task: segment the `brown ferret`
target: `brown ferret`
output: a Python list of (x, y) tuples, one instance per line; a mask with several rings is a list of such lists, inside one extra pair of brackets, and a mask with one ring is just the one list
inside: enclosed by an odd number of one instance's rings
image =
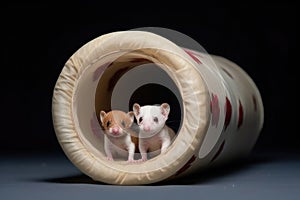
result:
[(107, 113), (104, 111), (100, 111), (100, 119), (103, 127), (105, 131), (104, 144), (104, 149), (108, 160), (114, 160), (114, 157), (125, 159), (129, 162), (134, 162), (134, 154), (138, 149), (138, 138), (136, 133), (131, 129), (134, 119), (134, 113), (132, 112), (125, 113), (125, 112), (118, 110), (113, 110)]

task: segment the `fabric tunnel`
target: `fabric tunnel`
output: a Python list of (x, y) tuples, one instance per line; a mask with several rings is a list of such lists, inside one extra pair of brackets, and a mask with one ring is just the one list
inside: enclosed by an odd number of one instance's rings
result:
[[(212, 55), (180, 46), (160, 35), (145, 31), (120, 31), (102, 35), (90, 41), (77, 50), (66, 62), (58, 78), (53, 91), (52, 104), (53, 123), (58, 141), (66, 155), (77, 168), (92, 179), (109, 184), (124, 185), (137, 185), (154, 183), (178, 178), (194, 172), (247, 156), (254, 147), (263, 125), (263, 103), (259, 92), (254, 82), (244, 70), (236, 64), (229, 60), (220, 56)], [(175, 136), (167, 150), (143, 162), (135, 162), (129, 163), (125, 160), (107, 160), (104, 148), (105, 131), (101, 125), (100, 111), (121, 110), (126, 113), (132, 111), (134, 103), (144, 105), (168, 103), (170, 107), (170, 114), (165, 124), (175, 131)], [(138, 135), (139, 129), (135, 118), (131, 128)], [(135, 160), (140, 158), (139, 152), (135, 151)]]

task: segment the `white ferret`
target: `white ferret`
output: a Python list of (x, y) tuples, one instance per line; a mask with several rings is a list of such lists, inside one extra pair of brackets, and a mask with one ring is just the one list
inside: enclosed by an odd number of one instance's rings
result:
[(100, 119), (103, 127), (105, 131), (104, 140), (104, 149), (108, 160), (114, 160), (113, 156), (114, 157), (119, 157), (127, 159), (128, 162), (134, 162), (134, 156), (135, 150), (138, 146), (138, 139), (131, 134), (130, 128), (134, 120), (134, 116), (133, 112), (126, 113), (122, 111), (118, 110), (113, 110), (107, 113), (103, 111), (100, 112)]
[(139, 104), (135, 103), (133, 106), (133, 111), (139, 127), (139, 140), (138, 144), (141, 155), (141, 161), (146, 161), (148, 158), (148, 151), (150, 157), (152, 157), (165, 152), (170, 145), (175, 135), (174, 131), (165, 124), (168, 118), (169, 112), (170, 112), (170, 108), (169, 104), (165, 103), (158, 105), (146, 105), (141, 107)]

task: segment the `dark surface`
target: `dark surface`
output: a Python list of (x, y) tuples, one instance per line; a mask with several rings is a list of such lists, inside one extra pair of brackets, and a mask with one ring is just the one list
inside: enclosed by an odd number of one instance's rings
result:
[(114, 186), (96, 182), (83, 174), (70, 163), (63, 154), (51, 155), (47, 154), (29, 155), (13, 155), (0, 157), (0, 196), (2, 200), (19, 199), (28, 199), (32, 200), (39, 199), (117, 199), (182, 199), (233, 199), (254, 200), (252, 199), (294, 200), (298, 199), (300, 195), (300, 163), (299, 154), (289, 153), (289, 156), (279, 153), (273, 154), (251, 155), (248, 159), (243, 162), (236, 162), (229, 165), (201, 172), (195, 175), (179, 180), (151, 185), (141, 186)]

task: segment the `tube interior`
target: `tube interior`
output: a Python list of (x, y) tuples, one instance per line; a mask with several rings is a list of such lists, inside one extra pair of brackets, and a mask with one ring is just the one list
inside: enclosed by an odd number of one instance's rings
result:
[[(183, 114), (182, 99), (179, 91), (175, 83), (169, 75), (160, 67), (161, 63), (156, 63), (142, 56), (133, 56), (130, 54), (123, 54), (120, 56), (111, 56), (107, 59), (103, 59), (92, 66), (81, 75), (80, 82), (77, 86), (75, 103), (74, 104), (76, 112), (74, 117), (78, 120), (79, 135), (83, 142), (88, 143), (86, 146), (96, 155), (101, 159), (105, 159), (104, 142), (104, 129), (101, 125), (100, 116), (100, 111), (121, 110), (125, 112), (132, 111), (132, 107), (134, 103), (139, 103), (141, 106), (166, 103), (170, 105), (171, 110), (166, 124), (177, 134), (180, 130)], [(135, 118), (132, 130), (138, 132)], [(137, 154), (135, 157), (138, 158)]]

